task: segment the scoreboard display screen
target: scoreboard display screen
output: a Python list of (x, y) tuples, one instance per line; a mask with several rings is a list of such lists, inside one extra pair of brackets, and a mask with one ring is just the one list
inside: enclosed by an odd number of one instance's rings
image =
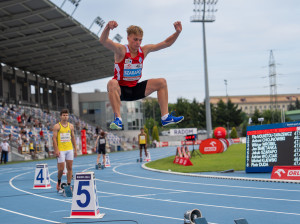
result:
[(247, 126), (246, 149), (246, 172), (272, 172), (273, 166), (300, 166), (300, 122), (286, 122), (288, 123), (271, 124), (269, 125)]
[(196, 140), (196, 136), (194, 135), (186, 135), (185, 137), (186, 141), (195, 141)]

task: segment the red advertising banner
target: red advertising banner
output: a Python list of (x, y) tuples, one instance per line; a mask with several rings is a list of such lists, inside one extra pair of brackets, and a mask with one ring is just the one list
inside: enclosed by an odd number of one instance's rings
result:
[(87, 154), (87, 150), (86, 139), (86, 130), (82, 129), (84, 130), (81, 130), (81, 136), (82, 150), (82, 154)]
[(223, 145), (221, 141), (217, 139), (210, 138), (210, 139), (203, 140), (201, 144), (200, 145), (199, 149), (200, 153), (205, 154), (211, 154), (223, 152), (224, 148), (223, 149)]
[(300, 180), (300, 166), (274, 166), (272, 171), (271, 178), (271, 179), (275, 179), (292, 180)]

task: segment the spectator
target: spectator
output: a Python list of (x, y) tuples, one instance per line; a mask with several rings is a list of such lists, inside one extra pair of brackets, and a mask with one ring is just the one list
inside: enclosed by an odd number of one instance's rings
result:
[(42, 128), (39, 133), (41, 141), (42, 140), (44, 139), (44, 134)]
[(44, 143), (44, 147), (46, 154), (48, 157), (49, 159), (50, 157), (50, 151), (48, 145), (48, 143), (45, 139)]
[(30, 126), (31, 124), (32, 118), (31, 114), (28, 118), (27, 122)]
[(8, 154), (10, 150), (10, 147), (6, 139), (4, 139), (4, 140), (1, 144), (0, 146), (2, 151), (1, 154), (1, 159), (0, 163), (1, 165), (3, 160), (5, 164), (7, 163), (8, 159)]
[(19, 125), (21, 125), (22, 119), (21, 120), (21, 115), (18, 115), (17, 117), (17, 121)]

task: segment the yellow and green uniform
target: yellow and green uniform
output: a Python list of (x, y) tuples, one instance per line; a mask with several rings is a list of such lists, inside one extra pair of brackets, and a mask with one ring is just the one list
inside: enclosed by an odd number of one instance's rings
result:
[(69, 122), (68, 123), (67, 127), (64, 127), (59, 121), (60, 129), (58, 132), (57, 141), (59, 151), (64, 151), (73, 150), (73, 147), (71, 139), (71, 130)]
[(139, 137), (138, 141), (139, 139), (139, 144), (141, 145), (142, 144), (146, 144), (146, 134), (141, 134), (140, 133)]

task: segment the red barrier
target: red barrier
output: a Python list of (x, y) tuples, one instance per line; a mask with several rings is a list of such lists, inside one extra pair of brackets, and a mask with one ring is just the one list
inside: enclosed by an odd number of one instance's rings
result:
[(189, 166), (193, 165), (189, 158), (190, 158), (190, 153), (188, 149), (188, 147), (177, 147), (176, 151), (176, 155), (174, 160), (173, 163), (185, 166)]
[(82, 150), (82, 154), (87, 154), (87, 150), (86, 139), (86, 130), (84, 129), (82, 130), (81, 131), (81, 136)]
[(176, 155), (174, 160), (173, 163), (178, 164), (179, 164), (180, 158), (184, 157), (182, 156), (182, 152), (180, 147), (177, 147), (176, 151)]
[(277, 179), (294, 180), (300, 180), (300, 166), (274, 166), (272, 171), (271, 178), (272, 179)]
[(203, 140), (199, 147), (199, 149), (200, 153), (205, 154), (211, 154), (223, 152), (223, 146), (222, 142), (217, 139), (210, 138), (210, 139)]

